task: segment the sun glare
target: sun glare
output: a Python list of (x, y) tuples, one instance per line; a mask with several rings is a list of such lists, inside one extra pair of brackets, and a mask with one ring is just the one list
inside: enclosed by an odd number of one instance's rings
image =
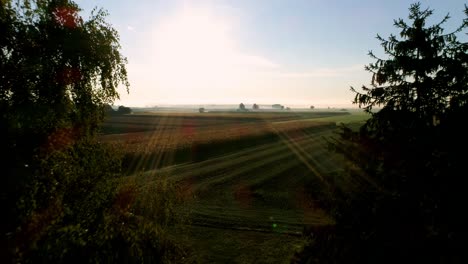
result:
[(190, 89), (196, 89), (206, 85), (212, 86), (224, 82), (233, 72), (236, 62), (234, 54), (235, 52), (235, 43), (229, 34), (229, 28), (226, 21), (213, 15), (207, 9), (184, 8), (183, 11), (168, 19), (159, 25), (155, 30), (153, 41), (154, 53), (153, 59), (155, 64), (159, 82), (166, 87)]

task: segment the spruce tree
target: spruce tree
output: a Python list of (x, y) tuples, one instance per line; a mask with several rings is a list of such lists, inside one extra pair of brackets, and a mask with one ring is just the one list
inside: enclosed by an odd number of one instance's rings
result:
[[(311, 248), (311, 257), (327, 263), (411, 263), (416, 262), (443, 263), (447, 262), (461, 263), (467, 258), (463, 250), (467, 219), (464, 215), (465, 171), (467, 141), (462, 122), (468, 111), (468, 43), (459, 40), (459, 36), (466, 34), (468, 19), (464, 19), (461, 26), (446, 34), (443, 25), (449, 18), (448, 14), (437, 24), (427, 25), (428, 18), (434, 13), (429, 9), (421, 9), (421, 4), (417, 3), (410, 6), (409, 23), (402, 19), (395, 20), (394, 24), (400, 35), (390, 35), (387, 39), (377, 35), (384, 52), (384, 58), (368, 52), (374, 62), (365, 67), (372, 75), (371, 86), (362, 86), (362, 91), (351, 88), (355, 95), (354, 102), (370, 114), (370, 119), (357, 131), (343, 125), (339, 137), (332, 140), (330, 146), (346, 157), (347, 166), (340, 179), (334, 179), (333, 188), (330, 192), (333, 204), (330, 209), (336, 220), (336, 231), (322, 239), (315, 237), (317, 246)], [(468, 7), (465, 6), (465, 13), (468, 17)]]

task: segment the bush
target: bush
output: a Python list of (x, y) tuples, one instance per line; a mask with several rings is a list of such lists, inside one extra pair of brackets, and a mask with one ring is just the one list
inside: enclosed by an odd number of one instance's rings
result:
[(19, 203), (21, 224), (10, 238), (14, 260), (18, 262), (74, 262), (77, 257), (86, 262), (157, 262), (174, 261), (184, 256), (184, 250), (167, 235), (166, 230), (169, 225), (173, 225), (176, 221), (174, 206), (177, 202), (174, 188), (157, 182), (151, 182), (142, 190), (125, 178), (119, 177), (121, 156), (115, 149), (91, 140), (83, 140), (70, 146), (52, 153), (42, 158), (40, 167)]

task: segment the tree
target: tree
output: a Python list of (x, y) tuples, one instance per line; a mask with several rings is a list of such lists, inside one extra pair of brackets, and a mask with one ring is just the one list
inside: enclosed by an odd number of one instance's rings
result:
[(104, 113), (107, 115), (111, 115), (115, 113), (115, 112), (111, 105), (109, 104), (105, 104), (104, 107)]
[(395, 26), (401, 30), (400, 35), (403, 39), (399, 40), (396, 36), (392, 35), (387, 39), (377, 36), (389, 59), (379, 58), (369, 51), (369, 55), (377, 61), (368, 65), (365, 69), (373, 74), (371, 87), (362, 87), (364, 93), (357, 92), (354, 88), (350, 88), (356, 93), (354, 103), (364, 107), (366, 112), (372, 113), (372, 107), (384, 105), (383, 110), (373, 114), (373, 120), (378, 120), (381, 116), (385, 119), (390, 117), (385, 116), (388, 111), (409, 112), (412, 116), (423, 122), (424, 127), (433, 125), (433, 117), (442, 118), (447, 114), (447, 110), (455, 111), (464, 108), (467, 104), (468, 96), (465, 91), (468, 82), (467, 69), (467, 44), (458, 41), (456, 34), (463, 31), (468, 25), (466, 18), (462, 25), (453, 32), (444, 34), (443, 24), (450, 18), (447, 14), (440, 23), (425, 28), (426, 19), (433, 14), (432, 10), (421, 10), (419, 3), (411, 6), (409, 18), (414, 22), (410, 27), (402, 18), (394, 21)]
[(312, 110), (315, 108), (312, 104), (310, 107), (311, 111)]
[[(15, 203), (24, 192), (26, 186), (32, 183), (43, 162), (54, 150), (66, 148), (72, 142), (95, 133), (99, 121), (103, 119), (105, 105), (119, 97), (116, 88), (120, 82), (128, 86), (125, 65), (126, 61), (119, 51), (118, 34), (112, 27), (104, 21), (106, 13), (101, 10), (94, 12), (89, 20), (85, 21), (78, 14), (80, 9), (74, 2), (64, 1), (2, 1), (0, 8), (0, 115), (2, 139), (2, 163), (5, 172), (2, 176), (5, 184), (1, 194), (6, 194), (7, 200), (2, 199), (12, 216), (19, 216)], [(20, 219), (11, 217), (4, 228), (10, 231)]]
[(111, 147), (97, 142), (94, 137), (109, 105), (119, 96), (116, 89), (119, 84), (129, 87), (125, 66), (126, 60), (120, 52), (118, 33), (105, 20), (106, 12), (96, 9), (87, 20), (80, 17), (78, 4), (68, 0), (18, 1), (0, 1), (0, 115), (2, 181), (1, 199), (3, 212), (8, 217), (2, 227), (2, 258), (7, 255), (14, 260), (5, 262), (71, 262), (78, 256), (85, 258), (85, 262), (116, 262), (118, 258), (135, 261), (164, 259), (161, 249), (173, 246), (162, 234), (154, 219), (150, 221), (132, 212), (129, 202), (121, 196), (133, 196), (117, 186), (121, 165), (118, 151)]
[(239, 110), (243, 111), (246, 110), (245, 105), (242, 103), (240, 103), (239, 108)]
[[(457, 34), (468, 28), (468, 18), (464, 20), (460, 27), (449, 33), (444, 33), (443, 24), (449, 19), (448, 15), (438, 24), (427, 26), (426, 21), (434, 11), (428, 9), (422, 10), (419, 3), (410, 6), (410, 24), (399, 18), (393, 23), (400, 31), (399, 37), (392, 35), (387, 39), (378, 36), (387, 58), (379, 58), (370, 51), (369, 55), (376, 61), (365, 68), (373, 74), (371, 87), (362, 87), (363, 93), (351, 88), (356, 94), (354, 102), (372, 116), (357, 132), (343, 125), (340, 138), (332, 142), (331, 146), (346, 157), (349, 164), (341, 178), (342, 183), (330, 191), (333, 202), (331, 209), (336, 219), (336, 231), (321, 242), (329, 245), (322, 257), (326, 259), (334, 258), (336, 262), (360, 263), (429, 262), (466, 262), (466, 253), (461, 250), (466, 236), (466, 218), (461, 211), (464, 206), (464, 177), (458, 172), (464, 170), (465, 150), (468, 142), (459, 122), (468, 112), (468, 44), (457, 41)], [(383, 107), (378, 111), (372, 111), (377, 105)], [(468, 16), (468, 9), (465, 5), (465, 12)]]
[(122, 114), (131, 114), (132, 111), (130, 107), (120, 106), (119, 107), (117, 111), (117, 113)]
[[(0, 62), (1, 81), (0, 107), (2, 114), (2, 121), (9, 125), (10, 133), (25, 135), (32, 131), (39, 137), (34, 141), (40, 143), (53, 131), (65, 127), (74, 127), (81, 134), (92, 134), (103, 117), (103, 106), (118, 98), (117, 87), (120, 82), (128, 87), (127, 76), (125, 66), (126, 60), (119, 51), (118, 34), (104, 19), (106, 13), (101, 10), (95, 11), (86, 22), (79, 15), (80, 8), (72, 1), (60, 0), (62, 1), (19, 1), (15, 6), (12, 1), (3, 2), (1, 9), (3, 34), (2, 34)], [(18, 140), (15, 144), (24, 145)]]
[(258, 110), (259, 108), (259, 106), (255, 103), (254, 102), (252, 109), (254, 110)]
[(199, 113), (204, 113), (205, 112), (205, 108), (201, 107), (200, 109), (199, 107)]
[(14, 1), (3, 1), (0, 7), (0, 22), (1, 26), (0, 49), (0, 115), (2, 137), (2, 152), (8, 173), (4, 174), (7, 191), (14, 191), (20, 182), (28, 182), (28, 176), (35, 166), (34, 157), (47, 154), (45, 150), (54, 148), (59, 146), (44, 146), (63, 143), (59, 141), (54, 143), (51, 139), (51, 135), (66, 134), (70, 139), (95, 134), (99, 120), (103, 118), (105, 105), (119, 97), (116, 88), (120, 82), (128, 86), (125, 67), (126, 59), (121, 55), (117, 32), (103, 20), (106, 14), (103, 10), (95, 11), (87, 22), (78, 15), (79, 9), (74, 2), (64, 1)]
[(274, 104), (273, 103), (272, 108), (277, 109), (284, 109), (284, 106), (280, 104)]

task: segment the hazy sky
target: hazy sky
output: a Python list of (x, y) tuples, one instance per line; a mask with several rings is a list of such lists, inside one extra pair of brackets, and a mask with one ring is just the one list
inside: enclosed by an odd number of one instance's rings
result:
[[(369, 50), (382, 55), (380, 44), (375, 38), (377, 33), (385, 37), (398, 31), (393, 26), (393, 19), (400, 18), (407, 19), (410, 0), (367, 0), (363, 1), (347, 0), (210, 0), (185, 1), (171, 0), (162, 1), (148, 0), (129, 1), (111, 0), (91, 1), (79, 0), (78, 4), (84, 9), (84, 17), (95, 5), (109, 11), (108, 21), (119, 31), (124, 54), (128, 59), (128, 71), (131, 87), (128, 96), (122, 89), (119, 104), (138, 106), (169, 104), (255, 103), (264, 104), (280, 103), (287, 105), (350, 106), (353, 95), (349, 90), (350, 86), (359, 87), (370, 82), (370, 74), (364, 71), (364, 65), (372, 61), (367, 55)], [(436, 10), (432, 22), (438, 20), (449, 12), (452, 18), (445, 26), (448, 31), (460, 25), (463, 18), (464, 0), (421, 0), (422, 6)]]

